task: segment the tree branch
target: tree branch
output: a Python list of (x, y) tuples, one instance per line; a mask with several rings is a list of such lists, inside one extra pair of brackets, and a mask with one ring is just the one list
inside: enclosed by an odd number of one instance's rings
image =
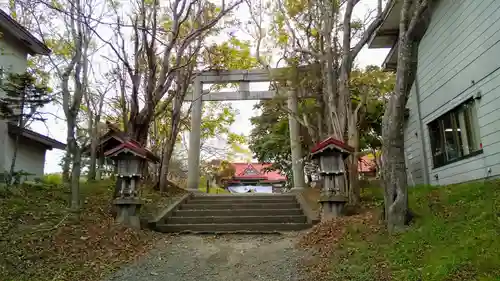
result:
[[(383, 11), (379, 8), (380, 9), (378, 10), (383, 12), (379, 13), (366, 30), (363, 35), (359, 42), (352, 48), (351, 55), (352, 60), (354, 60), (357, 56), (361, 50), (367, 43), (375, 33), (378, 28), (380, 27), (392, 8), (393, 6), (397, 1), (398, 0), (389, 0), (389, 1), (386, 5)], [(381, 5), (381, 2), (379, 2), (379, 5)]]

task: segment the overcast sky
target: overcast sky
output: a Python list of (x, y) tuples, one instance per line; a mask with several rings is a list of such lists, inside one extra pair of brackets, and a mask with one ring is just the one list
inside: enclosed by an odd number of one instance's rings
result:
[[(250, 118), (258, 114), (252, 107), (259, 101), (235, 101), (231, 103), (233, 107), (239, 111), (235, 122), (231, 127), (232, 132), (248, 135), (251, 130)], [(40, 133), (45, 134), (60, 141), (65, 143), (65, 121), (62, 119), (64, 115), (61, 109), (54, 106), (50, 106), (49, 110), (61, 118), (50, 117), (46, 124), (33, 124), (32, 129)], [(369, 65), (380, 65), (388, 53), (388, 49), (377, 49), (379, 50), (368, 49), (365, 47), (357, 57), (356, 64), (361, 67)], [(63, 151), (57, 150), (47, 151), (46, 158), (45, 173), (61, 172), (60, 162), (63, 155)], [(366, 14), (368, 10), (376, 7), (377, 0), (363, 0), (356, 8), (353, 16), (361, 18)], [(236, 17), (243, 22), (248, 22), (249, 18), (249, 12), (247, 7), (243, 5), (236, 12)], [(260, 83), (257, 85), (250, 84), (250, 90), (267, 90), (267, 84)], [(237, 31), (236, 36), (241, 39), (251, 40), (251, 37), (242, 31)], [(106, 65), (106, 60), (101, 62)], [(4, 10), (6, 10), (4, 5), (2, 5)], [(1, 3), (6, 0), (0, 0)]]

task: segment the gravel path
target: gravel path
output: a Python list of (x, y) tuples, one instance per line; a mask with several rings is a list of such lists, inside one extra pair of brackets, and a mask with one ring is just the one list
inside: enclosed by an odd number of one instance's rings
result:
[(235, 281), (297, 281), (301, 279), (297, 271), (297, 267), (305, 253), (295, 248), (295, 243), (300, 233), (288, 233), (279, 235), (237, 235), (203, 236), (185, 235), (168, 237), (163, 241), (146, 257), (136, 263), (123, 268), (111, 276), (107, 281), (220, 281), (230, 280)]

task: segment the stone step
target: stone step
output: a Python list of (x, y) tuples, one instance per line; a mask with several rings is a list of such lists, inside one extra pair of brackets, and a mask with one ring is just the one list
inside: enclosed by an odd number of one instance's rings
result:
[(241, 209), (289, 209), (300, 208), (299, 204), (295, 202), (289, 203), (242, 203), (230, 204), (232, 203), (224, 204), (194, 204), (190, 202), (185, 203), (180, 206), (180, 210), (201, 210), (224, 209), (234, 209), (232, 210)]
[(288, 199), (292, 200), (296, 198), (294, 194), (290, 193), (291, 194), (276, 194), (254, 193), (244, 193), (242, 194), (222, 194), (224, 195), (218, 194), (195, 194), (192, 199), (244, 199), (248, 200), (257, 199)]
[(167, 233), (172, 232), (186, 232), (205, 233), (228, 232), (264, 232), (287, 231), (293, 231), (306, 229), (311, 227), (312, 225), (305, 223), (218, 223), (214, 224), (159, 224), (155, 227), (158, 231)]
[(178, 210), (173, 213), (173, 217), (203, 217), (226, 216), (284, 216), (303, 215), (301, 208), (285, 209), (273, 209), (269, 208), (267, 209), (221, 209), (199, 210)]
[(166, 219), (166, 223), (171, 224), (212, 224), (241, 223), (307, 223), (307, 218), (303, 215), (293, 215), (291, 216), (233, 216), (193, 217), (186, 217), (174, 216)]
[(189, 199), (187, 203), (200, 204), (212, 204), (243, 203), (292, 203), (297, 201), (294, 197), (276, 198), (240, 198), (242, 197), (234, 198), (213, 198), (193, 197), (195, 198)]

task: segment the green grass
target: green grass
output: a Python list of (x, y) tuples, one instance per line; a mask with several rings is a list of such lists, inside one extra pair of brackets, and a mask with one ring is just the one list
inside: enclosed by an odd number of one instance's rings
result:
[[(208, 193), (211, 194), (226, 194), (231, 193), (225, 189), (218, 186), (211, 186)], [(207, 181), (205, 177), (203, 176), (201, 176), (198, 188), (198, 190), (204, 193), (207, 193)]]
[[(221, 188), (217, 186), (213, 187), (210, 187), (208, 193), (211, 194), (229, 194), (230, 192), (225, 189)], [(207, 191), (206, 187), (199, 187), (198, 190), (202, 192), (206, 193)]]
[[(478, 182), (441, 187), (421, 187), (410, 189), (410, 207), (418, 215), (407, 232), (393, 236), (387, 235), (385, 229), (371, 224), (351, 225), (333, 253), (329, 258), (330, 270), (328, 280), (354, 280), (358, 281), (395, 280), (415, 281), (420, 280), (438, 281), (469, 280), (500, 280), (500, 181)], [(380, 205), (381, 196), (372, 192), (366, 197)]]
[(63, 183), (62, 180), (62, 174), (58, 173), (54, 173), (52, 174), (47, 174), (43, 176), (42, 181), (47, 184), (57, 185), (61, 185)]

